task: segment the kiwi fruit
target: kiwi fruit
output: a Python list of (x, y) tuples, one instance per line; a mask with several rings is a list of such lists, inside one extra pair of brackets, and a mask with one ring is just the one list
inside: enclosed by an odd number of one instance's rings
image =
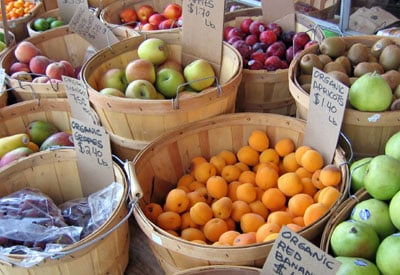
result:
[(392, 111), (395, 111), (400, 110), (400, 99), (398, 98), (399, 99), (395, 99), (392, 103), (390, 107), (391, 112)]
[(328, 73), (332, 71), (340, 71), (346, 74), (347, 73), (346, 70), (341, 63), (334, 61), (332, 61), (328, 63), (323, 67), (323, 71), (326, 73)]
[(383, 37), (378, 40), (372, 45), (371, 50), (372, 55), (376, 57), (376, 58), (380, 58), (379, 57), (384, 48), (388, 45), (394, 44), (394, 41), (389, 37)]
[(353, 76), (358, 77), (359, 77), (367, 73), (377, 72), (379, 74), (383, 74), (384, 72), (383, 68), (379, 63), (373, 62), (359, 62), (354, 68), (353, 72)]
[(332, 61), (333, 61), (331, 57), (329, 55), (323, 54), (321, 54), (317, 56), (319, 57), (319, 58), (324, 65)]
[(400, 84), (400, 72), (396, 70), (388, 70), (390, 71), (386, 71), (382, 76), (386, 81), (389, 85), (393, 92)]
[(370, 53), (368, 57), (368, 62), (379, 62), (379, 59), (376, 57), (371, 53)]
[(301, 86), (301, 87), (305, 92), (310, 93), (311, 87), (311, 83), (307, 83), (302, 85)]
[(325, 38), (320, 44), (319, 49), (321, 53), (321, 54), (325, 54), (331, 57), (331, 58), (335, 58), (345, 54), (347, 46), (345, 39), (341, 37), (337, 36), (333, 36), (331, 37)]
[(359, 78), (357, 77), (351, 76), (350, 78), (349, 76), (350, 86)]
[(382, 51), (379, 58), (379, 62), (383, 67), (385, 71), (392, 70), (396, 70), (399, 68), (400, 64), (400, 47), (395, 44), (390, 44), (392, 45), (387, 45)]
[(400, 85), (398, 85), (395, 89), (393, 93), (395, 99), (400, 98)]
[(310, 74), (311, 76), (314, 67), (315, 67), (321, 70), (323, 69), (323, 64), (318, 57), (318, 55), (313, 53), (308, 53), (301, 57), (299, 64), (300, 68), (300, 69), (303, 74)]
[(341, 71), (332, 71), (328, 73), (328, 74), (348, 87), (350, 87), (350, 80), (349, 76), (345, 73)]
[(367, 62), (369, 57), (370, 49), (369, 47), (362, 43), (359, 42), (352, 45), (351, 45), (347, 53), (347, 57), (348, 57), (350, 61), (353, 66), (357, 65), (359, 63), (363, 62)]
[(312, 75), (308, 74), (301, 74), (299, 75), (297, 80), (300, 85), (307, 84), (307, 83), (311, 83), (312, 77)]
[(348, 76), (349, 74), (349, 77), (352, 73), (352, 65), (350, 61), (347, 56), (346, 56), (343, 55), (336, 58), (335, 61), (336, 62), (340, 63), (345, 69)]

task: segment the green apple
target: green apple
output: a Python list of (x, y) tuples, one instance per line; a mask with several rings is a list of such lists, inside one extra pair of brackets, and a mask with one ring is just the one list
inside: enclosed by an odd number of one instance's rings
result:
[(33, 29), (40, 32), (47, 30), (50, 28), (50, 25), (48, 21), (47, 22), (45, 18), (38, 18), (34, 20), (33, 25)]
[(182, 85), (185, 83), (185, 80), (182, 73), (179, 72), (173, 69), (168, 68), (164, 68), (157, 72), (156, 77), (156, 81), (155, 86), (158, 91), (159, 92), (163, 94), (166, 98), (172, 98), (176, 97), (178, 89), (180, 91), (184, 90)]
[(167, 60), (169, 56), (169, 51), (168, 44), (163, 40), (159, 38), (149, 38), (140, 43), (138, 47), (137, 52), (139, 58), (148, 60), (154, 64), (154, 65), (158, 65), (161, 64)]
[(169, 68), (174, 69), (182, 73), (183, 73), (183, 69), (182, 64), (177, 61), (173, 59), (170, 58), (164, 62), (156, 67), (156, 72), (164, 68)]
[(50, 25), (50, 29), (53, 29), (64, 25), (63, 21), (59, 20), (55, 20), (51, 22)]
[(146, 80), (152, 83), (154, 83), (156, 79), (156, 75), (155, 68), (154, 64), (148, 60), (144, 59), (135, 59), (131, 61), (130, 61), (125, 68), (125, 73), (126, 79), (128, 83), (132, 82), (133, 80), (142, 79)]
[(364, 178), (364, 186), (368, 193), (373, 197), (377, 199), (384, 200), (390, 200), (400, 189), (400, 160), (388, 155), (377, 155), (369, 162)]
[(109, 68), (100, 79), (98, 83), (98, 90), (102, 90), (104, 88), (115, 88), (123, 92), (126, 89), (127, 85), (127, 81), (125, 75), (125, 71), (124, 69), (116, 68)]
[(400, 159), (400, 131), (391, 136), (387, 141), (385, 145), (385, 154), (397, 158), (399, 161)]
[(110, 96), (125, 97), (125, 94), (121, 91), (115, 88), (110, 87), (104, 88), (98, 92), (104, 95)]
[(368, 166), (369, 161), (371, 161), (373, 157), (364, 157), (351, 163), (350, 167), (351, 187), (350, 185), (352, 193), (356, 192), (360, 189), (364, 187), (364, 184), (363, 179)]
[(128, 85), (125, 91), (125, 96), (130, 98), (145, 99), (156, 99), (158, 98), (157, 91), (153, 84), (149, 81), (140, 79), (141, 80), (135, 80), (128, 84)]
[(6, 47), (6, 46), (5, 42), (1, 41), (0, 42), (0, 51), (4, 50)]
[(360, 111), (380, 112), (387, 110), (390, 106), (392, 102), (392, 91), (389, 85), (384, 78), (380, 75), (376, 73), (366, 73), (354, 81), (349, 90), (349, 101), (351, 105), (356, 109)]
[(395, 233), (385, 238), (381, 243), (378, 248), (375, 261), (378, 268), (382, 274), (392, 275), (396, 275), (400, 274), (400, 266), (398, 262), (399, 257), (400, 253), (400, 233)]
[(399, 209), (400, 205), (400, 191), (398, 191), (389, 202), (389, 213), (391, 220), (396, 228), (399, 230), (400, 230), (400, 213)]
[(59, 131), (56, 126), (52, 123), (47, 121), (39, 120), (34, 120), (36, 121), (32, 121), (27, 125), (26, 132), (29, 136), (31, 141), (40, 146), (44, 141), (46, 139), (51, 135)]
[(185, 80), (189, 83), (189, 86), (193, 89), (197, 91), (201, 91), (209, 87), (214, 83), (215, 79), (215, 73), (213, 68), (209, 62), (203, 59), (197, 59), (185, 66), (183, 72)]

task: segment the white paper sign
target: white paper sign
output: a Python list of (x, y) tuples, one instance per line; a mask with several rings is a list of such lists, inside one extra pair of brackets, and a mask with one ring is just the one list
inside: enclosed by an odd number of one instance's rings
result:
[(71, 112), (73, 117), (82, 121), (89, 124), (98, 124), (97, 120), (91, 109), (89, 100), (87, 90), (84, 84), (81, 80), (74, 78), (65, 76), (61, 76), (66, 89), (67, 98), (71, 108)]
[(312, 77), (306, 128), (305, 133), (304, 144), (312, 147), (320, 152), (324, 158), (325, 163), (332, 163), (341, 128), (347, 100), (348, 94), (348, 87), (328, 74), (314, 67)]
[(287, 227), (283, 226), (269, 254), (261, 272), (261, 274), (276, 274), (280, 275), (291, 274), (295, 275), (300, 274), (321, 275), (335, 275), (341, 263), (332, 256), (326, 253), (300, 235), (294, 232)]
[(68, 24), (73, 16), (76, 10), (79, 6), (83, 6), (87, 9), (89, 8), (88, 1), (86, 0), (57, 0), (58, 7), (60, 12), (60, 16), (62, 20), (65, 24)]
[(0, 89), (3, 89), (3, 87), (5, 80), (6, 75), (5, 70), (4, 68), (0, 68)]
[(109, 135), (108, 135), (103, 127), (91, 124), (91, 125), (73, 118), (71, 120), (71, 125), (74, 141), (74, 145), (77, 157), (79, 168), (79, 174), (82, 181), (89, 182), (82, 187), (85, 188), (83, 191), (85, 195), (91, 194), (99, 190), (104, 186), (110, 184), (114, 181), (114, 175), (112, 157)]
[(94, 47), (98, 50), (108, 47), (120, 41), (105, 24), (100, 21), (93, 12), (83, 6), (78, 6), (68, 26), (76, 33), (80, 35), (86, 40)]

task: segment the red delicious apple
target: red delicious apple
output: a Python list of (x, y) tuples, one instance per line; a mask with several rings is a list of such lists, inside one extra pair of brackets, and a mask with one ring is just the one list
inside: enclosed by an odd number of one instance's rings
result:
[(175, 3), (170, 3), (165, 7), (163, 11), (163, 15), (167, 18), (176, 21), (181, 17), (182, 13), (182, 8), (179, 4)]
[(248, 59), (250, 56), (252, 52), (252, 48), (250, 45), (246, 44), (246, 42), (242, 40), (236, 40), (232, 45), (241, 55), (244, 59)]
[(309, 36), (306, 32), (298, 32), (294, 35), (293, 40), (293, 45), (295, 52), (300, 49), (304, 49), (304, 46), (311, 40)]
[(261, 32), (259, 36), (260, 43), (261, 42), (262, 42), (268, 45), (270, 45), (275, 42), (277, 41), (277, 37), (275, 33), (273, 31), (269, 30), (264, 30), (266, 31)]
[(29, 63), (29, 67), (31, 72), (35, 74), (40, 74), (44, 75), (46, 72), (46, 68), (52, 61), (46, 56), (42, 55), (33, 56)]
[(245, 38), (245, 42), (249, 45), (251, 46), (253, 45), (257, 42), (259, 41), (257, 35), (251, 34), (249, 36), (248, 34)]
[(136, 10), (136, 12), (137, 16), (140, 22), (143, 24), (147, 23), (149, 18), (154, 12), (153, 6), (145, 4), (141, 6)]
[(258, 60), (254, 60), (252, 59), (247, 62), (247, 68), (251, 70), (259, 70), (263, 69), (264, 65), (263, 63)]
[(152, 24), (148, 23), (143, 23), (145, 24), (137, 24), (137, 25), (134, 29), (138, 31), (147, 31), (158, 30), (158, 26), (156, 26)]
[(240, 29), (245, 33), (250, 33), (249, 26), (250, 28), (250, 24), (254, 21), (253, 20), (252, 18), (245, 18), (245, 20), (244, 18), (240, 24)]
[(158, 27), (159, 24), (166, 19), (164, 15), (159, 13), (154, 13), (149, 17), (148, 22), (149, 23), (153, 25)]
[(272, 56), (274, 55), (279, 57), (280, 59), (284, 58), (286, 50), (286, 48), (285, 44), (281, 41), (276, 41), (273, 43), (267, 48), (266, 53), (267, 57)]
[(264, 64), (264, 68), (269, 71), (276, 71), (276, 70), (281, 68), (282, 64), (282, 62), (280, 58), (276, 56), (269, 56), (271, 57), (267, 57)]
[(181, 64), (175, 60), (173, 59), (167, 59), (167, 60), (158, 66), (156, 68), (156, 72), (164, 68), (170, 68), (176, 70), (180, 72), (183, 72), (183, 68)]
[(65, 68), (66, 72), (66, 76), (73, 77), (75, 78), (75, 70), (72, 64), (67, 60), (60, 60), (59, 62), (63, 64)]
[(41, 52), (39, 48), (31, 42), (27, 41), (20, 41), (22, 42), (18, 43), (14, 51), (14, 54), (17, 60), (21, 62), (26, 63), (28, 64), (31, 58), (37, 55), (41, 54)]
[(62, 75), (66, 75), (66, 70), (64, 65), (60, 62), (58, 62), (57, 61), (49, 64), (46, 68), (45, 74), (51, 79), (55, 79), (62, 80)]
[(158, 26), (158, 29), (162, 30), (176, 28), (177, 26), (177, 21), (176, 21), (172, 19), (165, 19), (167, 20), (163, 20)]
[(277, 37), (281, 37), (282, 33), (283, 35), (283, 31), (282, 27), (278, 24), (274, 22), (272, 22), (267, 25), (267, 28), (275, 33)]
[(254, 20), (250, 25), (249, 27), (249, 31), (251, 34), (260, 35), (260, 33), (267, 29), (267, 26), (262, 21), (258, 20)]
[(19, 71), (30, 72), (30, 69), (28, 64), (17, 61), (17, 62), (12, 63), (9, 68), (9, 73), (10, 75), (14, 73)]

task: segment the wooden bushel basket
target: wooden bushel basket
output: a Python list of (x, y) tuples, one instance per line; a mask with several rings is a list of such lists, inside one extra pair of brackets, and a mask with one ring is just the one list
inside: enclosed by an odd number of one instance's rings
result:
[(245, 266), (222, 265), (212, 265), (214, 266), (210, 266), (198, 267), (192, 268), (178, 272), (175, 273), (175, 275), (199, 275), (203, 274), (206, 275), (223, 275), (227, 274), (232, 275), (260, 275), (261, 273), (261, 269), (253, 267)]
[(128, 7), (132, 7), (136, 9), (143, 5), (148, 5), (152, 6), (155, 11), (162, 13), (165, 7), (170, 3), (177, 3), (182, 5), (182, 0), (126, 0), (124, 1), (116, 1), (110, 4), (102, 9), (99, 15), (99, 19), (107, 26), (111, 29), (114, 34), (121, 40), (131, 37), (137, 36), (148, 33), (148, 32), (156, 34), (165, 33), (175, 32), (179, 32), (181, 28), (175, 28), (164, 30), (145, 31), (143, 30), (139, 31), (135, 31), (134, 28), (126, 25), (121, 25), (119, 15), (123, 8)]
[[(363, 112), (350, 108), (346, 108), (344, 115), (342, 127), (342, 131), (350, 140), (354, 153), (357, 158), (368, 156), (374, 156), (383, 153), (385, 145), (390, 136), (400, 130), (400, 111), (370, 112)], [(299, 63), (301, 58), (308, 53), (318, 53), (318, 45), (315, 45), (297, 55), (293, 60), (289, 68), (289, 84), (290, 92), (296, 102), (297, 110), (297, 117), (307, 120), (307, 116), (309, 105), (309, 95), (301, 86), (298, 82), (297, 77), (299, 74)], [(377, 36), (349, 36), (344, 38), (348, 46), (359, 42), (371, 47), (381, 37)], [(391, 38), (400, 46), (400, 38)]]
[[(123, 40), (96, 53), (82, 66), (81, 78), (88, 87), (89, 99), (98, 116), (103, 127), (116, 138), (132, 140), (135, 150), (145, 142), (147, 143), (168, 130), (196, 121), (221, 114), (234, 112), (237, 91), (242, 75), (242, 60), (238, 52), (228, 44), (223, 43), (223, 54), (218, 87), (211, 87), (192, 96), (178, 97), (173, 99), (151, 100), (124, 98), (103, 95), (98, 92), (96, 83), (108, 68), (125, 68), (130, 61), (138, 58), (137, 53), (138, 46), (145, 38), (141, 36)], [(181, 55), (182, 47), (180, 42), (181, 33), (171, 33), (161, 38), (168, 43), (171, 57), (181, 63)], [(156, 35), (147, 34), (147, 37), (160, 37)]]
[(42, 32), (34, 30), (33, 25), (35, 19), (40, 18), (44, 18), (53, 17), (58, 19), (61, 20), (61, 19), (58, 7), (57, 9), (49, 10), (43, 13), (39, 14), (34, 17), (28, 22), (26, 26), (28, 31), (28, 35), (31, 37), (42, 33)]
[[(68, 60), (75, 68), (83, 65), (88, 48), (90, 48), (90, 44), (78, 34), (69, 29), (68, 25), (65, 25), (25, 39), (26, 41), (30, 41), (42, 51), (42, 54), (54, 60)], [(43, 83), (34, 83), (16, 80), (8, 77), (8, 86), (12, 88), (12, 92), (18, 101), (30, 100), (37, 98), (67, 98), (64, 83), (55, 83), (51, 84)], [(9, 67), (17, 60), (13, 52), (18, 45), (14, 45), (2, 56), (0, 64), (5, 70), (7, 75), (9, 76)]]
[[(134, 215), (139, 226), (149, 239), (151, 247), (160, 264), (167, 274), (194, 267), (223, 264), (228, 265), (262, 267), (273, 245), (273, 241), (235, 247), (204, 245), (186, 241), (163, 230), (150, 221), (145, 215), (141, 207), (150, 202), (162, 203), (168, 191), (176, 187), (178, 179), (190, 170), (190, 160), (195, 157), (202, 156), (207, 159), (225, 149), (237, 152), (240, 147), (247, 143), (247, 139), (253, 130), (259, 130), (266, 131), (272, 146), (280, 139), (284, 137), (291, 138), (297, 146), (301, 145), (304, 138), (305, 124), (303, 120), (277, 114), (249, 113), (236, 113), (222, 115), (189, 124), (159, 136), (137, 154), (131, 165), (137, 176), (133, 180), (134, 185), (138, 183), (143, 191), (143, 196), (134, 209)], [(310, 241), (319, 238), (325, 223), (341, 202), (347, 195), (349, 175), (346, 160), (340, 147), (335, 152), (334, 161), (340, 168), (342, 173), (341, 194), (338, 200), (326, 214), (314, 223), (298, 232)]]
[[(61, 250), (61, 258), (49, 258), (29, 268), (22, 267), (10, 264), (24, 260), (24, 255), (11, 254), (2, 256), (7, 257), (0, 261), (0, 273), (5, 274), (25, 275), (60, 274), (123, 274), (129, 259), (129, 244), (130, 236), (128, 223), (126, 218), (128, 214), (126, 199), (128, 192), (127, 180), (124, 171), (118, 164), (114, 162), (115, 183), (123, 185), (124, 191), (121, 200), (112, 214), (104, 224), (85, 238)], [(12, 165), (0, 169), (0, 195), (5, 196), (26, 187), (37, 188), (50, 197), (57, 205), (66, 201), (89, 195), (83, 194), (82, 187), (85, 183), (80, 181), (75, 150), (68, 148), (67, 149), (45, 150), (19, 160)]]
[[(272, 72), (265, 70), (255, 70), (243, 69), (243, 77), (238, 92), (236, 106), (237, 112), (257, 112), (274, 113), (293, 116), (296, 111), (296, 105), (289, 91), (288, 80), (288, 69), (281, 69)], [(234, 26), (238, 27), (243, 19), (250, 17), (254, 19), (261, 18), (262, 12), (262, 8), (248, 8), (231, 12), (225, 13), (225, 26)], [(314, 22), (303, 15), (296, 13), (296, 31), (306, 31), (313, 40), (322, 41), (325, 37), (323, 32)]]

